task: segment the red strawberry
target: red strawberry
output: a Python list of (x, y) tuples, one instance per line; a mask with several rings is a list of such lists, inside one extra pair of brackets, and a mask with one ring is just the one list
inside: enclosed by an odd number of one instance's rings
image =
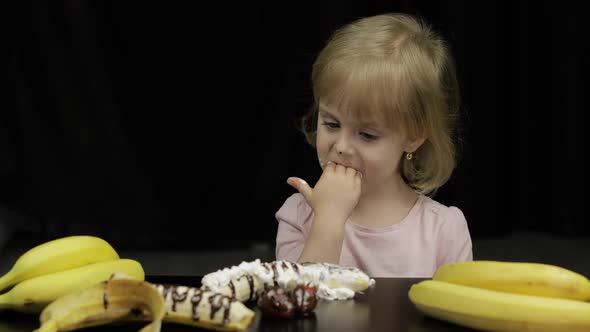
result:
[(259, 299), (257, 303), (260, 310), (264, 313), (283, 318), (293, 319), (295, 315), (295, 305), (287, 292), (278, 286), (274, 286), (265, 291)]
[(310, 314), (314, 309), (316, 307), (317, 301), (316, 293), (314, 289), (308, 286), (302, 285), (298, 285), (293, 289), (292, 294), (292, 301), (294, 302), (297, 312), (302, 315), (306, 316)]

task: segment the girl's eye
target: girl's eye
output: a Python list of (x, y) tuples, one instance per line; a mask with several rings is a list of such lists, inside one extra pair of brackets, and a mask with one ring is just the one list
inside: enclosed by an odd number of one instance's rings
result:
[(334, 122), (329, 122), (325, 121), (321, 124), (331, 129), (335, 129), (339, 128), (339, 124)]
[(360, 132), (359, 135), (364, 139), (368, 141), (373, 141), (377, 139), (379, 137), (377, 136), (363, 132)]

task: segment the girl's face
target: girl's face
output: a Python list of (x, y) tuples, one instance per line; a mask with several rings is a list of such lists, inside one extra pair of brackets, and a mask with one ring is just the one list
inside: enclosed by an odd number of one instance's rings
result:
[(345, 115), (336, 109), (320, 104), (317, 125), (316, 148), (320, 164), (323, 170), (328, 160), (352, 168), (362, 173), (363, 177), (363, 192), (374, 189), (380, 186), (394, 183), (400, 180), (399, 163), (405, 151), (413, 152), (411, 142), (399, 133), (376, 123), (365, 123)]

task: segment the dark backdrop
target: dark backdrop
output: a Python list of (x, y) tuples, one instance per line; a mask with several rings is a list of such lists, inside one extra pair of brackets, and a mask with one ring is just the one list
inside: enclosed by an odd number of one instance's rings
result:
[(242, 247), (258, 242), (273, 242), (276, 230), (275, 212), (293, 191), (284, 181), (293, 174), (315, 182), (320, 174), (313, 150), (306, 145), (296, 126), (299, 117), (311, 106), (310, 72), (313, 59), (332, 30), (358, 17), (398, 10), (423, 16), (450, 41), (457, 60), (464, 105), (462, 158), (455, 174), (435, 198), (445, 204), (459, 206), (466, 215), (473, 238), (501, 235), (520, 228), (568, 236), (589, 235), (590, 229), (584, 215), (586, 176), (586, 130), (588, 46), (582, 5), (567, 1), (540, 3), (449, 1), (356, 1), (302, 2), (261, 1), (238, 6), (229, 3), (96, 1), (71, 0), (19, 5), (9, 15), (7, 64), (2, 76), (8, 81), (7, 98), (2, 99), (0, 125), (0, 212), (6, 223), (4, 233), (43, 239), (78, 233), (92, 233), (106, 237), (120, 247), (175, 248)]

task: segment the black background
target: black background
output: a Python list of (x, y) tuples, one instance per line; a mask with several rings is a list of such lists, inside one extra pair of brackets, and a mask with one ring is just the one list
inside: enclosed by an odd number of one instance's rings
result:
[(295, 126), (311, 104), (310, 71), (314, 57), (334, 29), (358, 17), (396, 11), (421, 15), (449, 40), (456, 58), (463, 98), (462, 156), (455, 174), (434, 198), (464, 210), (473, 238), (501, 235), (520, 228), (567, 236), (589, 235), (590, 227), (584, 217), (587, 185), (586, 132), (588, 45), (582, 6), (577, 2), (419, 1), (260, 1), (251, 3), (94, 1), (19, 2), (8, 14), (7, 57), (2, 77), (8, 82), (0, 113), (0, 210), (7, 238), (23, 235), (41, 240), (70, 234), (91, 233), (105, 237), (119, 247), (148, 248), (181, 248), (240, 247), (259, 242), (273, 243), (276, 230), (274, 214), (293, 190), (285, 183), (287, 176), (300, 176), (314, 183), (320, 172), (314, 153)]

